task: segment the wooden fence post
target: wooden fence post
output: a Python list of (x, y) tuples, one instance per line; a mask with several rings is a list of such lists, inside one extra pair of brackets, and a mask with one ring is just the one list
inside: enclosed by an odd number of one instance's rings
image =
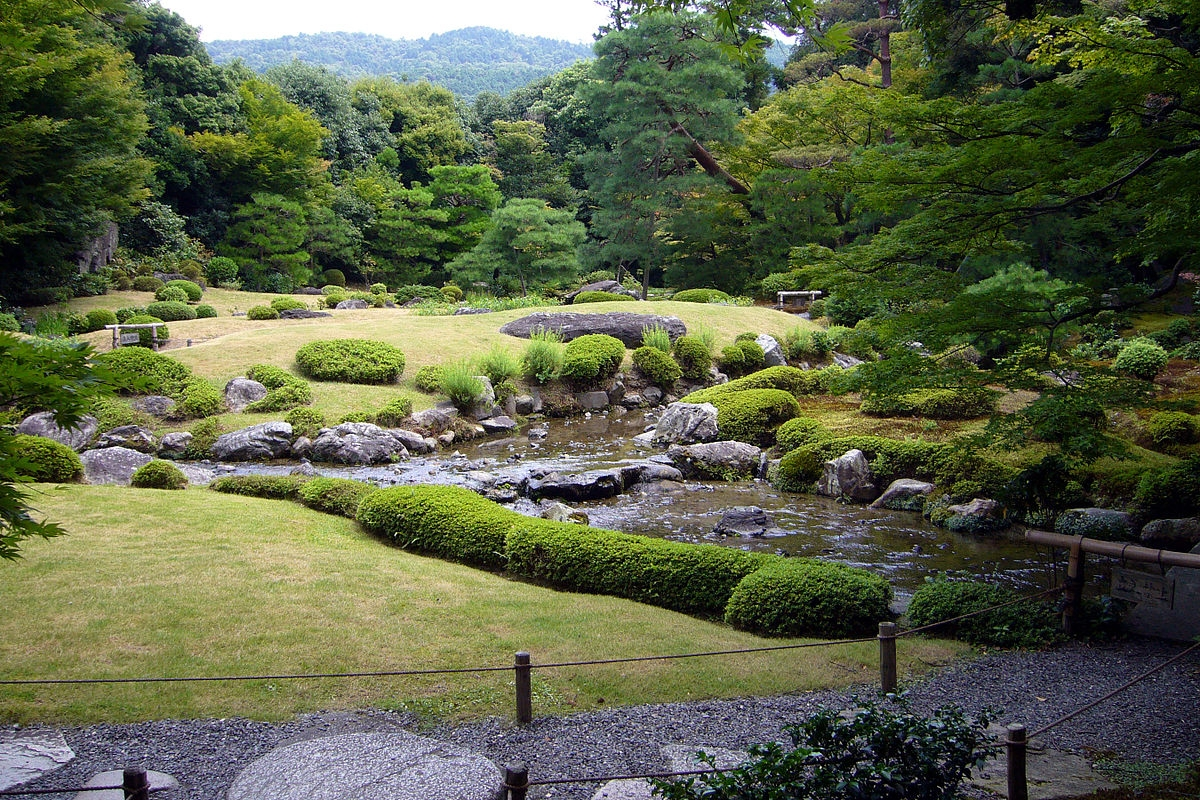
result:
[(524, 763), (520, 762), (505, 767), (504, 782), (506, 789), (506, 797), (510, 800), (526, 800), (528, 789), (528, 769)]
[(882, 622), (878, 625), (879, 657), (879, 664), (881, 684), (881, 689), (885, 694), (895, 692), (897, 685), (897, 660), (896, 641), (897, 625), (892, 622)]
[(1080, 609), (1084, 580), (1084, 570), (1085, 556), (1082, 549), (1082, 536), (1076, 536), (1070, 547), (1066, 579), (1066, 590), (1065, 601), (1062, 614), (1062, 624), (1063, 632), (1070, 637), (1074, 633), (1076, 619)]
[(517, 720), (519, 724), (529, 724), (532, 720), (531, 665), (530, 653), (526, 652), (518, 652), (515, 656), (515, 681)]
[(149, 791), (150, 785), (146, 770), (139, 768), (126, 768), (123, 773), (123, 781), (122, 786), (125, 800), (149, 800)]
[(1025, 725), (1017, 723), (1007, 725), (1007, 736), (1005, 742), (1007, 757), (1007, 792), (1008, 800), (1028, 800), (1028, 791), (1026, 767), (1027, 741), (1027, 730)]

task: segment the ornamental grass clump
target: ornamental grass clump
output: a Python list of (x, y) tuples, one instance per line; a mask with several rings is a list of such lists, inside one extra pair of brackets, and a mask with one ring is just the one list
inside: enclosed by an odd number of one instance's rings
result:
[(187, 489), (188, 481), (186, 477), (178, 467), (166, 460), (157, 459), (149, 462), (136, 470), (132, 475), (130, 485), (135, 488), (141, 488), (167, 490), (178, 490)]
[(317, 380), (364, 384), (387, 384), (395, 382), (403, 372), (405, 364), (404, 354), (396, 347), (376, 340), (348, 339), (318, 340), (302, 346), (296, 353), (296, 360), (302, 375)]
[(511, 381), (522, 375), (522, 366), (520, 358), (510, 352), (501, 345), (496, 343), (492, 349), (478, 359), (477, 364), (478, 373), (487, 377), (492, 382), (493, 386), (497, 386), (506, 381)]
[(446, 395), (455, 406), (461, 409), (468, 409), (482, 398), (486, 389), (483, 382), (468, 362), (461, 361), (443, 366), (440, 387), (442, 393)]
[(645, 347), (653, 347), (669, 355), (672, 351), (672, 344), (669, 332), (661, 324), (654, 324), (654, 325), (643, 327), (642, 332), (642, 345)]
[(545, 329), (531, 330), (530, 338), (522, 358), (522, 372), (525, 377), (540, 384), (544, 384), (559, 377), (563, 365), (564, 349), (561, 338), (556, 331)]

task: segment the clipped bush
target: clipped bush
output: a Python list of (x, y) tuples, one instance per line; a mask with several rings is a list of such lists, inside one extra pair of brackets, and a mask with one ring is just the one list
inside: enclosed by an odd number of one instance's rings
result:
[(365, 411), (351, 411), (344, 414), (338, 419), (336, 424), (353, 423), (367, 423), (374, 424), (375, 415), (371, 412)]
[(564, 349), (559, 333), (549, 330), (536, 330), (531, 332), (529, 341), (522, 358), (522, 373), (527, 379), (543, 384), (560, 376), (563, 363)]
[(332, 285), (342, 287), (346, 287), (346, 278), (344, 272), (338, 269), (328, 269), (323, 274), (323, 280), (326, 285)]
[(132, 384), (132, 393), (143, 394), (160, 394), (176, 398), (192, 378), (191, 370), (185, 365), (168, 356), (140, 347), (123, 347), (97, 355), (96, 360), (114, 373), (121, 383)]
[(197, 318), (216, 318), (220, 315), (213, 306), (206, 304), (202, 304), (195, 307)]
[(427, 365), (418, 369), (414, 377), (414, 384), (417, 389), (423, 392), (431, 394), (437, 393), (440, 389), (443, 373), (443, 368), (439, 365)]
[[(199, 302), (202, 297), (203, 291), (202, 287), (191, 280), (187, 280), (178, 279), (166, 282), (166, 287), (182, 290), (186, 296), (185, 302)], [(158, 298), (156, 295), (156, 299), (169, 299), (167, 298)]]
[(400, 547), (479, 567), (499, 569), (506, 565), (505, 541), (508, 531), (524, 517), (461, 487), (439, 486), (404, 486), (378, 490), (369, 494), (362, 500), (357, 512), (358, 522), (369, 531), (388, 538)]
[(700, 337), (692, 335), (685, 335), (676, 339), (672, 346), (672, 353), (682, 372), (682, 377), (691, 380), (703, 380), (707, 378), (712, 365), (712, 358), (710, 348)]
[(266, 396), (249, 404), (243, 409), (244, 413), (270, 413), (289, 410), (308, 405), (312, 402), (312, 389), (306, 382), (297, 381), (274, 388), (269, 388)]
[(227, 257), (213, 257), (205, 267), (205, 272), (209, 285), (216, 285), (227, 284), (237, 280), (239, 271), (236, 261)]
[(189, 481), (180, 469), (170, 462), (162, 459), (154, 459), (136, 470), (131, 477), (131, 486), (137, 488), (172, 490), (186, 489)]
[(800, 412), (799, 404), (793, 394), (777, 389), (749, 389), (742, 391), (718, 395), (707, 401), (716, 406), (718, 413), (718, 428), (722, 439), (729, 439), (766, 446), (774, 442), (776, 429), (784, 422), (798, 416)]
[(164, 283), (151, 275), (137, 275), (132, 282), (132, 287), (134, 291), (149, 292), (156, 292), (165, 285)]
[(63, 483), (76, 481), (82, 476), (83, 466), (77, 453), (71, 448), (49, 438), (19, 434), (13, 437), (14, 451), (20, 454), (20, 460), (14, 463), (18, 476), (37, 482), (50, 483)]
[(1157, 344), (1147, 339), (1133, 339), (1121, 349), (1113, 363), (1113, 370), (1144, 380), (1152, 380), (1166, 365), (1169, 359), (1167, 351)]
[(189, 430), (193, 438), (187, 445), (183, 457), (194, 460), (201, 460), (209, 457), (212, 446), (220, 435), (225, 431), (219, 417), (208, 417), (193, 424)]
[(732, 300), (731, 296), (720, 290), (708, 288), (685, 289), (675, 293), (670, 299), (678, 302), (699, 303), (705, 304), (710, 303), (728, 303)]
[(456, 303), (462, 300), (464, 294), (462, 289), (456, 285), (452, 284), (448, 284), (440, 288), (441, 295), (447, 302)]
[[(937, 635), (951, 636), (974, 644), (1005, 647), (1038, 647), (1061, 639), (1057, 617), (1052, 603), (1036, 600), (1031, 600), (948, 624), (935, 629)], [(924, 627), (1012, 601), (1018, 596), (1014, 590), (973, 580), (950, 580), (943, 576), (927, 580), (914, 594), (907, 611), (910, 624), (915, 627)]]
[(580, 304), (604, 302), (609, 302), (634, 301), (637, 299), (628, 295), (602, 291), (584, 291), (576, 295), (572, 302), (574, 304)]
[(790, 558), (778, 560), (743, 578), (733, 590), (725, 609), (725, 621), (737, 628), (768, 636), (818, 636), (834, 638), (868, 633), (877, 629), (878, 623), (891, 618), (890, 603), (892, 592), (887, 580), (863, 569), (810, 559)]
[(824, 439), (831, 438), (832, 434), (816, 419), (800, 416), (783, 422), (776, 431), (776, 445), (780, 452), (787, 453), (803, 446), (816, 443)]
[(1135, 505), (1149, 517), (1186, 517), (1200, 512), (1200, 455), (1194, 455), (1164, 468), (1149, 470), (1142, 475), (1134, 495)]
[(148, 303), (147, 314), (163, 321), (184, 321), (194, 319), (198, 316), (195, 309), (184, 302), (170, 301)]
[(135, 316), (141, 315), (145, 315), (146, 311), (144, 307), (123, 307), (117, 309), (115, 312), (118, 322), (122, 323), (126, 322)]
[(461, 409), (469, 408), (482, 398), (485, 390), (484, 384), (475, 373), (474, 369), (467, 362), (459, 361), (443, 367), (440, 386), (441, 392), (445, 394), (455, 406)]
[(652, 382), (665, 390), (670, 388), (682, 375), (682, 370), (669, 353), (652, 346), (644, 346), (635, 350), (632, 355), (632, 363)]
[(316, 477), (302, 484), (297, 491), (297, 497), (303, 505), (325, 513), (335, 514), (352, 519), (356, 518), (358, 508), (363, 498), (379, 489), (375, 485), (350, 479), (323, 477)]
[(296, 352), (296, 360), (302, 374), (312, 379), (364, 384), (387, 384), (395, 382), (404, 370), (405, 360), (403, 353), (396, 347), (382, 342), (360, 339), (316, 340), (303, 346)]
[(713, 402), (715, 398), (753, 389), (776, 389), (784, 391), (796, 397), (812, 394), (819, 389), (818, 376), (812, 372), (786, 366), (766, 368), (732, 381), (693, 392), (683, 398), (682, 402), (695, 403)]
[(104, 329), (108, 325), (114, 325), (119, 323), (115, 313), (109, 309), (93, 309), (85, 314), (86, 329), (90, 332)]
[(507, 537), (508, 571), (567, 590), (621, 597), (687, 613), (721, 614), (736, 584), (775, 557), (712, 545), (696, 545), (581, 526), (522, 517), (510, 529)]
[(271, 299), (270, 306), (278, 312), (296, 309), (306, 309), (307, 305), (303, 302), (293, 297), (286, 296)]
[(563, 353), (563, 364), (560, 374), (562, 378), (582, 386), (593, 384), (598, 381), (614, 376), (620, 367), (625, 355), (625, 346), (618, 338), (602, 334), (588, 334), (576, 338), (566, 344)]
[(179, 287), (168, 284), (164, 284), (155, 291), (155, 300), (161, 302), (177, 302), (186, 304), (188, 301), (188, 295), (186, 291)]
[(307, 407), (298, 407), (290, 410), (284, 417), (284, 421), (291, 425), (294, 435), (314, 438), (320, 429), (325, 427), (325, 416), (321, 411)]
[(247, 319), (255, 321), (259, 321), (276, 320), (280, 318), (279, 311), (272, 307), (259, 305), (249, 308), (246, 314)]
[(416, 298), (420, 298), (426, 300), (441, 300), (444, 296), (442, 290), (437, 287), (425, 285), (410, 284), (398, 287), (393, 296), (394, 300), (397, 305), (402, 305)]
[(370, 293), (376, 295), (383, 295), (387, 294), (387, 286), (383, 283), (372, 283), (369, 288)]
[(522, 372), (521, 360), (497, 343), (484, 355), (479, 358), (477, 363), (478, 373), (487, 377), (495, 387), (505, 381), (512, 380), (520, 376)]
[(726, 347), (722, 349), (720, 357), (720, 364), (722, 369), (729, 375), (741, 375), (747, 371), (746, 359), (743, 351), (738, 343)]
[(219, 390), (206, 380), (201, 378), (193, 378), (184, 384), (177, 398), (177, 403), (172, 410), (172, 415), (178, 418), (189, 419), (209, 417), (221, 413), (224, 405), (223, 395)]
[(142, 412), (135, 410), (127, 401), (114, 397), (102, 397), (94, 401), (89, 412), (97, 421), (99, 431), (108, 431), (114, 428), (130, 425), (140, 425), (148, 427), (154, 424), (153, 418)]
[(1150, 418), (1147, 424), (1147, 432), (1156, 448), (1160, 449), (1196, 443), (1200, 438), (1200, 420), (1189, 414), (1182, 412), (1168, 412), (1155, 412)]
[(312, 478), (300, 475), (239, 475), (218, 477), (208, 485), (211, 490), (223, 493), (271, 499), (283, 499), (292, 500), (297, 499), (300, 487)]
[(301, 379), (293, 375), (286, 370), (277, 366), (264, 364), (257, 364), (250, 367), (246, 373), (247, 377), (264, 385), (268, 390), (295, 383), (304, 383)]
[(991, 415), (997, 410), (999, 393), (985, 388), (929, 388), (915, 390), (895, 395), (883, 395), (875, 394), (864, 396), (859, 409), (864, 414), (887, 417), (912, 416), (943, 420), (965, 420)]
[(743, 368), (745, 372), (754, 372), (763, 368), (765, 361), (765, 354), (761, 346), (755, 341), (751, 339), (745, 339), (734, 344), (741, 351)]
[(412, 414), (413, 405), (410, 398), (401, 396), (390, 401), (375, 414), (375, 424), (381, 427), (388, 428), (399, 427), (404, 420)]

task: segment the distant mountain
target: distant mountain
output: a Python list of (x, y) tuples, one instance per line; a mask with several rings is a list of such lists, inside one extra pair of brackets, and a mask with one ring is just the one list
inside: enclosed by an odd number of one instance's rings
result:
[(265, 40), (221, 40), (206, 44), (213, 61), (224, 64), (238, 58), (257, 72), (297, 59), (307, 63), (327, 66), (331, 71), (350, 79), (376, 75), (411, 81), (425, 79), (449, 89), (466, 100), (486, 91), (503, 93), (560, 70), (579, 60), (593, 57), (591, 46), (537, 37), (522, 36), (487, 27), (470, 27), (423, 39), (397, 40), (365, 33), (336, 33), (304, 34)]

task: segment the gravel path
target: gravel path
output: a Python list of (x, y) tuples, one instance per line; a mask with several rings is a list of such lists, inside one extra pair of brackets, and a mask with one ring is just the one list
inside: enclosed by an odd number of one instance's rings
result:
[[(531, 779), (662, 770), (660, 751), (662, 744), (733, 748), (783, 738), (782, 726), (824, 707), (848, 705), (848, 692), (815, 692), (795, 695), (616, 708), (561, 717), (542, 717), (522, 729), (505, 720), (489, 719), (421, 732), (413, 716), (377, 711), (320, 713), (279, 725), (243, 720), (170, 720), (129, 725), (99, 725), (62, 731), (78, 758), (66, 766), (22, 788), (77, 786), (99, 771), (137, 765), (171, 774), (179, 779), (184, 790), (154, 795), (163, 800), (220, 800), (241, 768), (273, 748), (300, 740), (349, 732), (401, 728), (448, 741), (488, 756), (499, 765), (522, 760), (529, 764)], [(986, 705), (1004, 707), (999, 722), (1023, 722), (1033, 731), (1185, 650), (1184, 644), (1132, 639), (1100, 645), (1069, 644), (1046, 652), (997, 652), (945, 669), (907, 687), (910, 700), (920, 710), (954, 702), (973, 712)], [(1194, 653), (1101, 706), (1039, 737), (1044, 746), (1089, 755), (1110, 752), (1129, 760), (1173, 763), (1200, 758), (1200, 654)], [(531, 793), (534, 797), (591, 798), (596, 784), (553, 787)]]

